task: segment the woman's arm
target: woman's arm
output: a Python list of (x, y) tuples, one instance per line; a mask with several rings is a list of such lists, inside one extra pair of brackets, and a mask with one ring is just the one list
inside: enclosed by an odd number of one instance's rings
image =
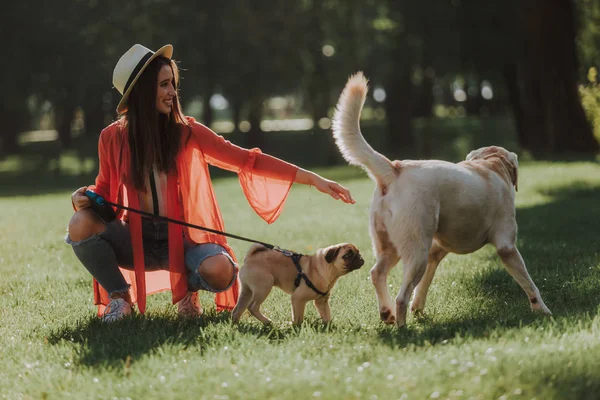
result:
[(227, 140), (222, 136), (217, 134), (208, 128), (194, 121), (191, 122), (192, 134), (192, 139), (202, 151), (207, 162), (216, 167), (238, 173), (240, 173), (245, 169), (252, 168), (253, 173), (260, 176), (287, 181), (294, 181), (298, 167), (272, 156), (263, 153), (256, 149), (249, 150), (236, 145)]
[(208, 162), (212, 165), (238, 173), (248, 166), (247, 163), (250, 157), (255, 157), (251, 166), (257, 175), (314, 186), (320, 191), (350, 204), (355, 203), (348, 189), (333, 181), (328, 180), (313, 172), (303, 169), (272, 156), (253, 150), (244, 149), (228, 141), (208, 128), (195, 122), (191, 122), (193, 137), (197, 142), (202, 150)]
[(329, 195), (335, 199), (340, 199), (346, 203), (354, 204), (355, 202), (348, 189), (334, 181), (328, 180), (313, 172), (299, 168), (297, 172), (295, 182), (312, 186), (314, 186), (320, 191)]

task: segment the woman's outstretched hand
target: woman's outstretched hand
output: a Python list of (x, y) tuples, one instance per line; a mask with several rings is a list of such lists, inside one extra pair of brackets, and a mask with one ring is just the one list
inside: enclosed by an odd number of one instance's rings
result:
[(328, 194), (335, 199), (340, 199), (346, 203), (353, 204), (356, 202), (352, 197), (349, 190), (336, 182), (324, 178), (317, 174), (300, 168), (297, 173), (296, 178), (296, 182), (313, 186), (321, 192)]
[(324, 178), (320, 177), (314, 184), (314, 185), (318, 190), (331, 196), (335, 199), (340, 199), (346, 203), (354, 204), (355, 202), (351, 195), (349, 190), (343, 186), (334, 181), (328, 180)]

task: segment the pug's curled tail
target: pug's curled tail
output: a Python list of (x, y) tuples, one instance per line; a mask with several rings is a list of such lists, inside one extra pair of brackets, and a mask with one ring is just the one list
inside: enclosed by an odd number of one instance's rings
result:
[(367, 171), (370, 177), (380, 185), (387, 186), (395, 179), (399, 171), (388, 158), (373, 149), (365, 140), (360, 129), (360, 116), (368, 90), (368, 83), (362, 72), (358, 72), (349, 78), (339, 98), (333, 118), (332, 129), (336, 144), (345, 160), (350, 164), (360, 166)]
[(266, 251), (269, 249), (262, 244), (256, 243), (252, 245), (247, 252), (246, 257), (247, 258), (252, 256), (260, 252)]

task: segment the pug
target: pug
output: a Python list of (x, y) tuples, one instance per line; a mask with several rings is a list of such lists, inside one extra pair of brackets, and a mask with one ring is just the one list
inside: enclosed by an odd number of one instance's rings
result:
[(364, 261), (359, 251), (353, 244), (343, 243), (325, 248), (318, 249), (315, 255), (297, 255), (269, 249), (259, 244), (253, 245), (248, 251), (239, 274), (241, 285), (240, 296), (232, 314), (233, 322), (237, 323), (245, 310), (249, 309), (250, 313), (265, 324), (270, 324), (271, 320), (261, 313), (260, 306), (267, 297), (274, 285), (291, 295), (292, 309), (292, 320), (295, 325), (302, 324), (306, 303), (312, 299), (324, 323), (331, 321), (331, 313), (329, 303), (330, 291), (340, 277), (363, 266)]

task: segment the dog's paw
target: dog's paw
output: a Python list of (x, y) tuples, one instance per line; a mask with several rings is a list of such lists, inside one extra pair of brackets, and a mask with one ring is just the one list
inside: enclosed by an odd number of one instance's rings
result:
[(419, 308), (413, 309), (411, 306), (411, 311), (416, 319), (418, 320), (422, 320), (426, 319), (426, 315), (423, 309)]
[(415, 299), (411, 304), (410, 309), (411, 313), (412, 313), (417, 317), (423, 314), (424, 312), (424, 306), (423, 302), (419, 301), (417, 300), (419, 299)]
[(407, 324), (406, 326), (406, 321), (401, 321), (399, 318), (396, 322), (396, 327), (399, 329), (406, 328)]
[(553, 314), (545, 304), (541, 298), (536, 297), (532, 297), (531, 299), (530, 297), (530, 305), (533, 312), (539, 313), (543, 315), (550, 316)]
[(552, 316), (552, 312), (549, 309), (545, 304), (537, 305), (532, 304), (531, 307), (534, 312), (547, 316)]
[(383, 308), (380, 312), (380, 317), (383, 322), (390, 325), (395, 323), (396, 319), (391, 309), (387, 308)]
[(401, 303), (397, 305), (397, 311), (396, 324), (398, 328), (400, 328), (406, 325), (407, 313), (407, 307), (402, 303)]

